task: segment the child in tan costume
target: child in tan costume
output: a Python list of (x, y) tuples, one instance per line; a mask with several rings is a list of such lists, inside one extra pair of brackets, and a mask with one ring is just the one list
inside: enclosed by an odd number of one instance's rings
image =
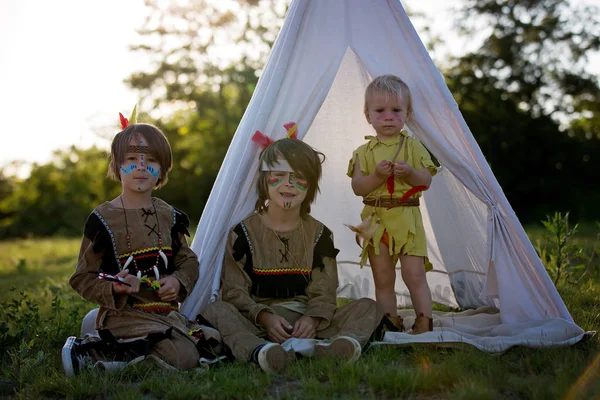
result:
[(69, 284), (84, 298), (99, 305), (95, 326), (104, 341), (81, 339), (69, 337), (62, 350), (63, 367), (67, 375), (72, 376), (91, 363), (127, 362), (138, 357), (151, 357), (163, 365), (187, 370), (196, 367), (200, 357), (197, 345), (204, 335), (199, 325), (186, 319), (178, 310), (178, 305), (193, 288), (198, 276), (198, 259), (188, 246), (184, 235), (188, 235), (189, 220), (185, 214), (160, 199), (151, 196), (154, 189), (165, 185), (172, 165), (170, 145), (161, 131), (152, 125), (131, 123), (122, 117), (123, 130), (116, 135), (112, 143), (109, 176), (121, 182), (122, 192), (118, 197), (96, 207), (87, 219), (75, 273), (70, 277)]
[(369, 299), (359, 299), (338, 309), (336, 297), (338, 278), (335, 258), (338, 252), (334, 245), (332, 232), (319, 221), (310, 216), (310, 206), (317, 192), (324, 156), (301, 141), (287, 138), (279, 140), (271, 144), (261, 153), (257, 186), (258, 198), (254, 213), (235, 226), (229, 233), (221, 279), (222, 300), (208, 305), (201, 314), (219, 330), (224, 342), (237, 359), (256, 362), (266, 372), (278, 372), (296, 357), (292, 350), (286, 351), (280, 344), (291, 338), (326, 339), (316, 344), (314, 355), (334, 357), (353, 362), (360, 356), (361, 350), (382, 320), (383, 314), (377, 303)]

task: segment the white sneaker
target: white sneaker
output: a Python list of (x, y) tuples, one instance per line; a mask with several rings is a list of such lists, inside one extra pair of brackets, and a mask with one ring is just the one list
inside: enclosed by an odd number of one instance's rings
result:
[(257, 357), (260, 368), (267, 373), (277, 373), (285, 369), (295, 358), (295, 353), (286, 351), (282, 346), (276, 343), (268, 343), (261, 348)]
[(320, 358), (334, 358), (352, 363), (359, 359), (361, 354), (361, 345), (356, 339), (346, 336), (339, 336), (329, 343), (323, 342), (315, 344), (315, 349), (314, 356)]
[(70, 377), (77, 374), (86, 367), (92, 365), (91, 357), (87, 354), (81, 351), (81, 340), (76, 338), (75, 336), (70, 336), (66, 341), (62, 349), (62, 364), (66, 375)]

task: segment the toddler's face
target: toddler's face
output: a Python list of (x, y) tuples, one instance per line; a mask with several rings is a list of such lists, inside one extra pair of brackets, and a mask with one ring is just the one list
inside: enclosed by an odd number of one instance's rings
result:
[(128, 152), (125, 154), (123, 162), (120, 166), (120, 177), (124, 190), (127, 189), (137, 192), (142, 192), (151, 191), (157, 183), (161, 173), (161, 167), (158, 161), (152, 155), (146, 141), (142, 136), (138, 138), (132, 138), (128, 144)]
[(377, 92), (367, 98), (367, 120), (373, 127), (377, 133), (377, 137), (381, 139), (390, 138), (398, 135), (407, 121), (409, 115), (408, 106), (405, 101), (397, 98), (386, 93)]
[(295, 208), (299, 208), (306, 197), (308, 186), (308, 181), (301, 176), (294, 172), (276, 171), (269, 171), (267, 177), (268, 191), (270, 203), (287, 210)]

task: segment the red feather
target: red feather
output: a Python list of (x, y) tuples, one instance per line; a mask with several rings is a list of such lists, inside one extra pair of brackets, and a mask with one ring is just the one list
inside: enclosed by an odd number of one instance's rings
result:
[(128, 127), (129, 123), (128, 119), (124, 117), (120, 112), (119, 114), (120, 122), (122, 130)]
[(425, 190), (429, 187), (428, 186), (422, 185), (420, 186), (414, 186), (403, 195), (400, 200), (402, 202), (404, 202), (409, 199), (412, 195), (424, 190)]
[(390, 199), (391, 199), (395, 189), (394, 178), (394, 176), (393, 175), (388, 177), (386, 183), (388, 192), (390, 195)]
[(261, 147), (265, 148), (272, 144), (273, 143), (272, 139), (271, 139), (257, 130), (253, 136), (252, 137), (252, 141), (258, 143)]
[[(290, 139), (297, 139), (297, 124), (294, 122), (289, 122), (283, 125), (286, 130), (288, 133)], [(293, 130), (291, 134), (289, 134), (290, 130)]]

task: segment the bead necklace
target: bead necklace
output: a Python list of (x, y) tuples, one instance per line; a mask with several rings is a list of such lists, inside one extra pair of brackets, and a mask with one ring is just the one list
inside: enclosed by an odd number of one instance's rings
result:
[[(154, 272), (156, 280), (160, 280), (160, 274), (158, 268), (159, 259), (162, 258), (166, 269), (168, 265), (168, 260), (162, 249), (162, 237), (160, 227), (159, 218), (156, 209), (154, 199), (152, 199), (152, 204), (154, 211), (154, 215), (157, 222), (157, 235), (158, 251), (154, 265), (146, 270), (140, 270), (135, 259), (134, 260), (130, 237), (130, 233), (128, 227), (128, 223), (126, 211), (122, 197), (120, 195), (120, 200), (122, 205), (127, 233), (126, 235), (127, 247), (129, 256), (125, 264), (122, 269), (126, 269), (132, 261), (136, 272), (137, 279), (142, 279), (142, 271), (144, 275), (151, 270)], [(150, 214), (149, 210), (142, 209), (145, 215)]]

